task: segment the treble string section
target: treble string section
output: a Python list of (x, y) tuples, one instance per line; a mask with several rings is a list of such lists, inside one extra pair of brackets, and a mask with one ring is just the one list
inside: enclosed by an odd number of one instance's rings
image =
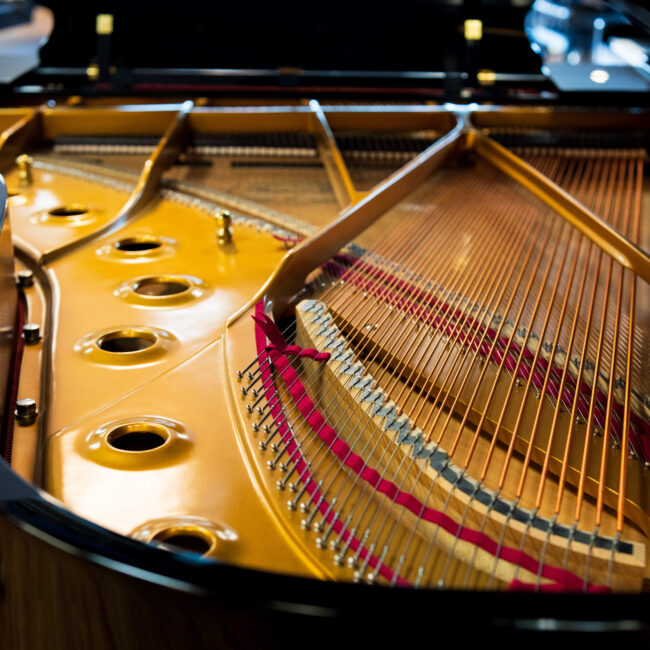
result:
[[(465, 350), (475, 350), (470, 363), (474, 364), (480, 351), (483, 347), (485, 338), (489, 331), (485, 327), (480, 340), (476, 341), (480, 328), (475, 328), (472, 337), (467, 341), (462, 349), (457, 351), (452, 361), (449, 365), (446, 375), (442, 382), (433, 403), (440, 400), (446, 386), (450, 386), (447, 394), (457, 381), (462, 370)], [(479, 484), (475, 485), (474, 493), (469, 494), (452, 544), (449, 549), (440, 577), (437, 581), (437, 586), (441, 587), (445, 585), (452, 561), (472, 503), (479, 488)], [(467, 586), (474, 564), (479, 546), (475, 544), (471, 556), (471, 561), (466, 564), (465, 579), (462, 586)], [(434, 410), (432, 408), (422, 428), (434, 430), (443, 409), (439, 409), (430, 425), (429, 421)], [(497, 299), (495, 307), (500, 304), (515, 267), (513, 265), (504, 284), (500, 278), (501, 292)], [(496, 499), (495, 493), (481, 521), (479, 533), (484, 534), (485, 525), (487, 521), (487, 517)], [(469, 370), (462, 381), (458, 394), (461, 392), (470, 375)], [(456, 489), (457, 483), (451, 486), (449, 499)], [(458, 476), (459, 483), (464, 478), (465, 472), (461, 471)], [(499, 284), (498, 282), (492, 291), (491, 300)], [(459, 326), (458, 337), (462, 328)], [(505, 350), (501, 350), (501, 354), (505, 354)], [(409, 541), (409, 546), (412, 542), (412, 537)], [(522, 225), (526, 223), (522, 218)], [(479, 363), (484, 361), (480, 359)], [(432, 385), (436, 384), (435, 380)]]
[[(526, 477), (526, 472), (530, 466), (533, 444), (538, 422), (536, 419), (532, 435), (529, 441), (527, 454), (525, 459), (517, 493), (517, 499), (521, 498)], [(542, 479), (538, 485), (538, 495), (534, 511), (535, 511), (541, 506), (541, 496), (546, 485), (546, 478), (548, 470), (548, 464), (551, 454), (552, 438), (547, 445), (545, 459), (545, 464), (542, 474)], [(539, 589), (541, 580), (540, 574), (544, 563), (544, 554), (546, 551), (548, 539), (559, 514), (559, 501), (554, 515), (551, 517), (543, 547), (537, 583)], [(554, 416), (554, 420), (556, 423), (562, 401), (566, 401), (566, 397), (563, 393), (563, 388), (560, 388), (557, 393), (558, 397), (558, 404)], [(564, 356), (564, 380), (566, 377), (567, 365), (571, 357), (571, 346), (570, 344), (568, 354)], [(547, 388), (551, 370), (550, 365), (547, 369), (546, 378), (544, 384), (544, 393), (547, 394)], [(612, 172), (607, 174), (607, 167), (603, 178), (609, 177), (610, 183), (613, 182), (615, 168), (612, 168)], [(567, 551), (564, 555), (563, 567), (566, 567), (566, 561), (568, 557), (568, 546), (571, 542), (571, 536), (567, 543)], [(555, 353), (555, 349), (557, 346), (557, 336), (550, 357), (552, 360), (556, 358)], [(589, 551), (587, 555), (587, 565), (593, 549), (593, 542), (589, 547)], [(585, 578), (583, 582), (583, 588), (587, 588), (589, 582), (585, 573)], [(599, 527), (597, 523), (596, 528), (592, 534), (592, 540), (594, 540)], [(578, 521), (577, 516), (571, 529), (575, 531)], [(564, 490), (564, 483), (562, 483), (559, 500)], [(605, 431), (610, 431), (609, 421), (605, 427)], [(587, 419), (591, 425), (594, 421), (592, 416)], [(571, 421), (571, 431), (574, 424), (575, 420), (572, 416)], [(562, 327), (562, 312), (558, 329)], [(577, 398), (576, 391), (574, 391), (573, 396), (575, 401)], [(555, 428), (555, 423), (552, 428), (552, 435), (554, 434)], [(541, 407), (541, 402), (538, 407), (538, 417)], [(568, 459), (565, 452), (565, 464)], [(587, 440), (585, 444), (588, 444), (589, 436), (587, 436)], [(585, 359), (584, 353), (580, 358)], [(578, 310), (580, 299), (576, 308)], [(579, 380), (577, 387), (581, 385)], [(572, 409), (574, 414), (576, 410)], [(582, 497), (582, 491), (579, 496)], [(563, 482), (565, 478), (563, 475)]]
[[(500, 304), (504, 293), (520, 260), (525, 257), (527, 263), (529, 258), (533, 251), (533, 245), (539, 224), (535, 222), (531, 224), (525, 219), (521, 219), (520, 224), (525, 236), (530, 234), (530, 244), (527, 251), (523, 246), (525, 237), (515, 244), (515, 249), (519, 252), (513, 260), (512, 256), (504, 262), (503, 269), (508, 268), (507, 278), (503, 279), (503, 274), (499, 277), (495, 287), (500, 287), (499, 295), (494, 302), (494, 291), (492, 291), (488, 302), (491, 306), (488, 314)], [(468, 349), (475, 350), (470, 355), (470, 362), (472, 366), (477, 363), (482, 364), (485, 360), (479, 355), (489, 331), (486, 326), (481, 334), (480, 328), (476, 328), (468, 342)], [(459, 524), (456, 536), (449, 552), (448, 565), (450, 563), (474, 495), (470, 495)], [(413, 542), (417, 528), (415, 526), (400, 557), (400, 561), (404, 561), (407, 552)], [(462, 367), (462, 363), (457, 367), (455, 378), (448, 384), (452, 387)], [(485, 522), (488, 511), (486, 511), (479, 533), (483, 535)], [(447, 565), (438, 583), (445, 583)], [(395, 533), (396, 526), (394, 525), (388, 540), (390, 540)], [(478, 545), (474, 545), (473, 556), (478, 552)], [(458, 355), (454, 362), (455, 364), (465, 355)], [(467, 571), (468, 576), (471, 568), (468, 564)], [(423, 575), (423, 567), (418, 574)], [(441, 398), (439, 393), (437, 399)], [(461, 473), (459, 480), (463, 477)]]
[[(555, 331), (549, 354), (549, 360), (542, 381), (541, 395), (546, 396), (551, 378), (553, 374), (556, 352), (576, 268), (580, 254), (582, 241), (578, 230), (570, 230), (566, 245), (563, 252), (544, 317), (541, 334), (530, 369), (524, 391), (528, 394), (534, 377), (541, 372), (538, 363), (542, 347), (542, 342), (551, 321), (552, 309), (558, 295), (568, 254), (573, 248), (573, 257), (564, 289), (564, 296), (557, 321), (553, 324)], [(516, 503), (522, 500), (527, 473), (535, 443), (544, 401), (539, 400), (528, 439), (526, 453), (515, 497)], [(513, 429), (512, 437), (502, 468), (499, 489), (504, 486), (514, 451), (514, 444), (522, 423), (526, 401), (522, 400)], [(536, 579), (536, 588), (540, 589), (545, 557), (551, 532), (558, 517), (553, 517), (548, 523), (547, 534), (543, 543)], [(542, 504), (532, 509), (532, 516), (536, 516)], [(522, 536), (520, 547), (523, 551), (526, 536)], [(518, 577), (519, 566), (515, 573), (515, 581)], [(558, 403), (556, 413), (561, 407)], [(580, 174), (573, 174), (576, 179)]]
[[(530, 258), (534, 251), (535, 245), (537, 241), (537, 233), (535, 232), (535, 237), (530, 237), (528, 250), (523, 264), (521, 268), (509, 301), (502, 314), (507, 314), (510, 308), (510, 304), (514, 298), (515, 292), (522, 280), (524, 273), (524, 269), (528, 268)], [(427, 561), (436, 541), (437, 531), (426, 547), (423, 561), (420, 562), (417, 572), (416, 585), (420, 585), (424, 580)], [(458, 408), (457, 403), (461, 393), (458, 393), (453, 403), (449, 409), (445, 426), (438, 439), (438, 445), (441, 440), (447, 425)], [(499, 338), (506, 319), (503, 317), (499, 323), (498, 328), (491, 347), (487, 353), (486, 358), (491, 358), (493, 353), (496, 342)], [(473, 366), (476, 360), (476, 355), (483, 346), (483, 340), (488, 331), (486, 327), (480, 342), (474, 353)], [(412, 533), (405, 548), (409, 548), (415, 538), (415, 534)], [(424, 509), (419, 514), (415, 530), (420, 524)], [(432, 436), (433, 428), (427, 426), (429, 439)], [(496, 304), (500, 304), (503, 295), (502, 291)], [(446, 451), (451, 458), (454, 449), (451, 449)], [(461, 533), (462, 526), (458, 526), (457, 531), (457, 535)], [(541, 251), (540, 251), (536, 265), (541, 259)], [(445, 502), (445, 509), (448, 507), (449, 499)], [(471, 365), (465, 378), (468, 377), (471, 370)], [(419, 476), (425, 470), (422, 465)], [(483, 374), (487, 366), (483, 363)], [(459, 476), (459, 480), (462, 480), (463, 472)], [(430, 489), (426, 499), (428, 499), (431, 493)], [(455, 490), (455, 486), (451, 486), (451, 491)], [(525, 215), (521, 220), (526, 222)], [(522, 206), (519, 206), (520, 211)]]
[(466, 205), (466, 207), (467, 207), (467, 206)]
[[(593, 160), (601, 164), (605, 161), (625, 160), (632, 164), (643, 163), (647, 157), (645, 150), (633, 149), (628, 150), (594, 149), (534, 148), (532, 149), (523, 149), (521, 153), (525, 160), (545, 173), (540, 162), (555, 158), (559, 156), (577, 159), (587, 162), (588, 169), (593, 168)], [(630, 429), (635, 435), (629, 438), (629, 443), (634, 453), (640, 457), (645, 455), (640, 447), (640, 433), (638, 424), (631, 420)], [(597, 395), (597, 407), (594, 415), (601, 430), (604, 426), (604, 415), (606, 408), (606, 397), (602, 392)], [(623, 428), (621, 416), (616, 408), (612, 413), (614, 425), (609, 434), (619, 438)], [(612, 220), (612, 215), (601, 211), (593, 205), (592, 200), (581, 198), (581, 202), (614, 226), (616, 225)], [(564, 188), (571, 191), (565, 179), (559, 179), (546, 174), (550, 178)], [(593, 176), (593, 188), (599, 184), (597, 178)], [(586, 413), (579, 416), (586, 420)]]
[[(470, 285), (475, 284), (477, 267), (472, 267), (471, 274), (464, 273), (465, 277), (460, 276), (455, 283), (451, 285), (448, 296), (442, 296), (438, 303), (436, 311), (429, 314), (425, 311), (427, 303), (419, 304), (419, 310), (426, 313), (425, 320), (416, 313), (414, 319), (419, 323), (423, 321), (424, 328), (419, 328), (415, 337), (400, 336), (401, 341), (410, 340), (410, 353), (422, 343), (425, 343), (432, 329), (439, 329), (443, 331), (449, 328), (456, 306), (451, 299), (461, 301), (462, 291), (462, 283), (469, 281)], [(501, 226), (489, 232), (492, 221), (486, 214), (480, 216), (475, 214), (473, 218), (480, 237), (481, 229), (485, 230), (487, 250), (493, 253), (498, 249), (493, 245), (498, 242)], [(360, 507), (367, 492), (371, 492), (361, 511), (357, 516), (352, 529), (357, 530), (371, 505), (380, 506), (372, 498), (372, 491), (367, 483), (363, 487), (361, 495), (357, 495), (352, 510), (351, 515)], [(387, 469), (390, 465), (399, 447), (393, 444), (391, 453), (387, 460), (388, 450), (392, 447), (387, 447), (378, 460), (379, 466), (384, 468), (379, 480), (385, 479)], [(365, 526), (364, 538), (369, 537), (377, 510), (371, 518), (371, 524)], [(376, 445), (381, 441), (381, 435), (374, 433), (375, 440), (373, 449), (368, 457), (372, 458)], [(347, 499), (351, 494), (358, 480), (357, 476), (349, 487)], [(350, 562), (351, 566), (357, 566), (359, 555), (358, 551)], [(467, 292), (467, 299), (470, 303), (477, 297), (475, 289), (474, 294)], [(399, 367), (394, 369), (389, 381), (400, 372)], [(344, 547), (340, 555), (341, 560), (345, 555), (348, 547)], [(458, 280), (462, 280), (461, 289), (458, 289)], [(402, 344), (398, 344), (398, 351), (402, 349)], [(381, 375), (375, 380), (380, 383)], [(365, 424), (364, 429), (369, 425)]]
[[(389, 306), (397, 304), (397, 300), (396, 302), (394, 295), (392, 304), (389, 299), (389, 301), (388, 308)], [(405, 295), (403, 291), (398, 298), (399, 301), (399, 298), (403, 299)], [(435, 249), (430, 248), (426, 247), (429, 252), (433, 251), (435, 254)], [(441, 266), (445, 266), (444, 261), (444, 259), (441, 259), (440, 262), (443, 265)], [(444, 241), (444, 237), (442, 240)], [(416, 265), (416, 269), (417, 271), (417, 267)], [(440, 233), (435, 233), (438, 234)], [(335, 425), (336, 427), (336, 422)]]
[[(611, 416), (615, 391), (617, 356), (620, 348), (619, 343), (619, 332), (621, 317), (624, 283), (624, 269), (619, 263), (615, 264), (619, 272), (617, 288), (613, 339), (611, 345), (609, 372), (609, 391), (607, 397), (607, 406), (604, 431), (607, 435), (610, 430)], [(610, 446), (605, 439), (602, 445), (596, 515), (596, 528), (600, 527), (602, 523), (604, 504), (604, 493), (606, 485), (606, 477), (608, 469), (608, 459)], [(622, 222), (619, 227), (626, 234), (630, 225), (630, 216), (632, 201), (632, 193), (635, 183), (628, 183), (625, 192), (623, 207)], [(625, 444), (621, 450), (621, 477), (625, 477), (627, 464), (627, 452), (628, 428), (623, 428), (623, 440)], [(617, 520), (617, 530), (619, 534), (622, 530), (624, 515), (624, 501), (619, 493)], [(633, 349), (629, 348), (627, 352), (626, 374), (628, 383), (631, 379), (630, 374), (630, 366)], [(618, 215), (622, 191), (620, 187), (616, 195), (616, 202), (614, 213)], [(612, 274), (614, 263), (610, 257), (608, 268), (608, 285)], [(628, 326), (631, 331), (634, 326), (634, 312), (631, 311)], [(588, 582), (589, 566), (586, 566), (584, 582)], [(634, 301), (630, 295), (630, 309), (634, 309)], [(626, 408), (629, 408), (629, 397), (626, 397)], [(623, 488), (624, 495), (624, 484), (619, 483), (619, 489)], [(619, 166), (624, 167), (623, 161), (619, 161)], [(626, 419), (629, 421), (629, 411)], [(599, 354), (601, 349), (599, 345)]]
[[(538, 362), (542, 343), (550, 320), (551, 308), (556, 297), (565, 261), (570, 249), (571, 237), (566, 237), (565, 232), (569, 225), (561, 221), (559, 229), (554, 238), (554, 243), (543, 274), (526, 331), (526, 336), (516, 360), (514, 371), (506, 392), (495, 428), (491, 435), (490, 446), (484, 459), (481, 474), (481, 480), (485, 479), (493, 457), (494, 451), (514, 389), (524, 357), (524, 351), (527, 347), (529, 336), (537, 315), (541, 311), (544, 293), (552, 268), (553, 261), (557, 254), (561, 241), (565, 240), (555, 278), (548, 301), (548, 305), (526, 381), (524, 396), (521, 400), (513, 428), (497, 486), (499, 493), (503, 490), (519, 433), (526, 401)], [(538, 514), (533, 510), (529, 515), (520, 543), (520, 551), (523, 551), (525, 543), (533, 518)], [(481, 421), (477, 427), (471, 449), (466, 460), (466, 467), (470, 461), (476, 447), (476, 443), (483, 421)], [(529, 302), (530, 286), (521, 301), (521, 305), (516, 323), (520, 322), (522, 308)], [(495, 379), (488, 401), (488, 406), (494, 397)], [(517, 580), (521, 565), (516, 565), (514, 579)], [(522, 494), (516, 494), (514, 502), (519, 503)], [(495, 560), (491, 580), (496, 570), (498, 554)], [(547, 368), (552, 368), (553, 354)], [(551, 227), (548, 232), (554, 232), (556, 227)], [(547, 385), (543, 384), (543, 395)]]
[[(590, 264), (593, 244), (589, 243), (583, 262), (583, 268), (578, 289), (578, 293), (565, 361), (561, 369), (562, 373), (557, 391), (558, 403), (553, 415), (535, 502), (535, 510), (541, 507), (547, 483), (551, 452), (557, 431), (561, 405), (570, 409), (569, 427), (565, 435), (564, 457), (552, 521), (557, 521), (566, 485), (566, 475), (570, 449), (576, 424), (576, 412), (579, 399), (579, 388), (582, 384), (583, 363), (580, 364), (576, 386), (572, 394), (570, 403), (566, 405), (565, 387), (572, 355), (575, 337), (578, 326), (587, 274)], [(613, 178), (618, 168), (612, 165), (602, 165), (602, 160), (596, 162), (591, 157), (588, 162), (584, 176), (591, 178), (590, 187), (599, 189), (597, 200), (593, 202), (593, 190), (590, 196), (584, 197), (584, 188), (573, 193), (587, 204), (599, 210), (603, 199), (605, 183), (597, 179)], [(602, 252), (600, 252), (596, 263), (590, 308), (587, 315), (587, 325), (585, 329), (580, 360), (585, 359), (593, 309), (593, 301), (597, 285)], [(518, 494), (521, 494), (528, 469), (530, 465), (533, 439), (531, 439), (529, 450), (526, 457), (519, 483)], [(573, 540), (573, 534), (567, 539), (563, 562), (563, 568), (567, 565), (570, 546)], [(580, 519), (575, 516), (571, 531), (576, 531)], [(607, 584), (611, 582), (611, 560), (608, 571)], [(584, 589), (588, 584), (588, 578), (586, 574), (582, 584)], [(550, 525), (546, 537), (544, 548), (552, 530)], [(546, 372), (545, 387), (550, 379), (550, 372)], [(541, 579), (538, 574), (536, 589), (540, 588)], [(538, 408), (535, 425), (537, 427), (540, 412)], [(587, 242), (586, 238), (581, 238), (581, 245)], [(568, 284), (566, 300), (569, 294), (570, 280)], [(553, 354), (557, 344), (557, 336), (553, 348)], [(558, 335), (562, 324), (562, 317), (558, 329)], [(615, 546), (612, 545), (612, 559)], [(571, 273), (575, 271), (575, 261)], [(609, 426), (605, 426), (605, 431), (609, 431)]]
[[(598, 382), (601, 372), (607, 320), (610, 298), (610, 290), (613, 267), (613, 259), (608, 257), (606, 274), (602, 298), (600, 326), (591, 337), (591, 328), (593, 324), (594, 306), (597, 291), (602, 288), (601, 270), (602, 252), (599, 251), (597, 264), (593, 282), (592, 293), (587, 316), (588, 326), (585, 330), (581, 356), (581, 372), (585, 363), (591, 340), (597, 339), (596, 355), (589, 399), (589, 407), (587, 419), (587, 426), (582, 454), (575, 514), (576, 522), (580, 519), (584, 502), (585, 493), (584, 489), (588, 474), (588, 466), (592, 445), (592, 434), (598, 432), (594, 430), (595, 425), (594, 416), (597, 402)], [(610, 164), (611, 173), (603, 177), (600, 191), (606, 195), (602, 212), (607, 221), (614, 221), (614, 226), (619, 226), (616, 216), (619, 211), (620, 193), (617, 197), (613, 191), (615, 184), (615, 178), (613, 172), (618, 170)], [(584, 578), (585, 589), (588, 583), (590, 555), (585, 563)], [(596, 531), (600, 525), (600, 518), (599, 514), (602, 510), (602, 505), (597, 505), (596, 524)], [(609, 418), (607, 417), (602, 430), (605, 436), (609, 435)], [(609, 446), (606, 436), (602, 444), (605, 455)], [(564, 488), (566, 476), (560, 476), (561, 484)]]
[[(630, 299), (628, 321), (628, 354), (626, 363), (625, 382), (625, 394), (622, 449), (626, 450), (629, 437), (631, 406), (632, 374), (632, 367), (635, 338), (636, 282), (636, 274), (626, 271), (630, 277), (629, 290)], [(632, 179), (631, 183), (634, 193), (632, 226), (631, 233), (632, 241), (638, 244), (641, 215), (641, 202), (643, 186), (643, 171), (644, 159), (640, 158), (630, 162), (630, 175)], [(617, 531), (621, 533), (624, 523), (624, 508), (626, 488), (627, 468), (627, 461), (622, 455), (620, 463), (618, 513), (617, 524)]]
[[(544, 546), (542, 551), (541, 560), (539, 564), (539, 576), (541, 581), (541, 573), (543, 568), (544, 562), (544, 553), (545, 555), (548, 539), (548, 535), (544, 542)], [(556, 340), (552, 347), (553, 347), (553, 352), (551, 355), (551, 359), (553, 361), (555, 348), (557, 347), (557, 336)], [(544, 389), (543, 393), (546, 394), (546, 387), (549, 385), (547, 380), (544, 384)], [(562, 394), (561, 389), (557, 394), (559, 399)], [(549, 533), (553, 528), (552, 524), (547, 530)], [(553, 517), (551, 520), (551, 524), (557, 518)], [(577, 173), (575, 177), (579, 178), (581, 174)], [(567, 361), (567, 357), (565, 355), (565, 362)], [(611, 569), (611, 561), (610, 563), (610, 571)], [(578, 382), (578, 387), (580, 384)], [(563, 315), (561, 318), (563, 319)], [(483, 521), (485, 522), (485, 518)], [(570, 351), (569, 356), (570, 358)], [(566, 370), (566, 364), (565, 367)], [(475, 552), (474, 555), (475, 558)], [(448, 562), (447, 565), (448, 568)]]
[[(450, 456), (454, 453), (458, 439), (466, 424), (473, 401), (481, 381), (487, 370), (487, 364), (484, 364), (472, 396), (469, 401), (465, 414), (460, 422), (457, 437), (451, 447), (447, 451)], [(546, 247), (551, 234), (551, 229), (547, 227), (545, 236), (540, 248), (527, 284), (525, 295), (529, 293), (538, 268), (542, 261)], [(513, 338), (523, 311), (523, 302), (514, 321), (514, 323), (508, 342), (505, 347), (507, 351), (511, 348)], [(500, 336), (505, 321), (501, 322), (488, 352), (487, 359), (492, 357), (496, 343)], [(440, 444), (453, 414), (453, 406), (449, 412), (443, 429), (439, 435), (436, 444)], [(424, 573), (426, 561), (421, 563), (418, 572), (419, 584), (422, 580)], [(424, 555), (425, 561), (433, 549), (435, 540), (431, 540)], [(496, 371), (497, 378), (505, 363), (507, 356), (503, 354), (499, 367)], [(475, 431), (479, 432), (488, 411), (484, 411)], [(483, 483), (485, 479), (485, 473), (478, 477), (478, 482)], [(466, 470), (469, 464), (467, 460), (461, 467)], [(513, 373), (511, 384), (513, 383), (517, 373)], [(514, 297), (514, 290), (511, 295), (511, 302)], [(504, 313), (508, 313), (511, 304)]]
[[(542, 505), (546, 488), (552, 450), (557, 432), (559, 417), (563, 406), (570, 409), (569, 428), (565, 435), (566, 440), (564, 464), (562, 464), (557, 496), (551, 522), (557, 522), (560, 516), (562, 499), (564, 494), (568, 457), (568, 453), (576, 423), (576, 410), (579, 399), (579, 389), (582, 379), (582, 366), (578, 371), (576, 387), (572, 395), (570, 405), (566, 404), (565, 388), (571, 361), (574, 357), (572, 353), (575, 339), (582, 312), (581, 308), (587, 276), (590, 267), (594, 244), (581, 236), (579, 246), (586, 245), (578, 288), (578, 296), (574, 303), (574, 314), (568, 341), (567, 350), (557, 391), (557, 405), (554, 410), (536, 495), (534, 510), (539, 511)], [(598, 183), (592, 182), (595, 174), (599, 176), (603, 162), (590, 159), (580, 177), (580, 187), (571, 188), (574, 196), (586, 204), (591, 204)], [(561, 567), (566, 570), (568, 563), (570, 546), (579, 522), (574, 518), (566, 544)], [(554, 526), (549, 526), (541, 556), (540, 568), (538, 572), (535, 589), (541, 589), (541, 571), (545, 560), (546, 546)], [(529, 453), (521, 473), (518, 495), (521, 496), (530, 461)], [(572, 279), (577, 260), (576, 255), (565, 293), (565, 302), (563, 312), (571, 294)], [(558, 327), (550, 358), (555, 359), (555, 352), (561, 327), (561, 323)], [(546, 392), (551, 373), (547, 372), (544, 381), (544, 395)], [(598, 208), (603, 193), (599, 192)], [(536, 413), (539, 419), (542, 404)], [(531, 440), (529, 450), (533, 449)]]
[[(449, 336), (446, 346), (449, 351), (458, 340), (468, 320), (475, 318), (473, 304), (479, 313), (488, 312), (497, 286), (502, 280), (508, 268), (512, 269), (510, 263), (515, 256), (515, 251), (521, 253), (522, 233), (527, 225), (522, 221), (517, 228), (512, 229), (507, 238), (502, 238), (506, 225), (505, 221), (494, 226), (494, 220), (491, 215), (482, 227), (490, 226), (491, 232), (486, 232), (485, 246), (487, 251), (486, 259), (489, 263), (484, 268), (478, 265), (474, 266), (471, 273), (465, 275), (472, 290), (466, 293), (466, 299), (458, 299), (460, 303), (467, 302), (467, 307), (463, 312), (463, 316)], [(375, 506), (367, 525), (365, 534), (369, 536), (382, 510), (376, 502), (369, 498), (358, 518), (360, 522), (369, 511), (371, 504)], [(450, 308), (446, 310), (445, 319), (435, 325), (438, 331), (449, 331), (454, 312), (462, 310), (462, 304), (449, 304)], [(399, 481), (398, 489), (401, 493), (405, 488), (408, 474), (401, 471), (408, 456), (404, 454), (392, 477), (392, 481)], [(395, 498), (385, 510), (381, 523), (376, 529), (373, 544), (378, 546), (390, 512), (394, 505)], [(384, 468), (381, 480), (390, 480), (386, 473), (399, 446), (394, 446), (390, 456), (386, 461), (387, 449), (384, 453), (380, 463)], [(414, 341), (409, 349), (406, 366), (418, 347)], [(406, 560), (406, 556), (403, 554), (398, 557), (397, 574)], [(389, 534), (383, 546), (386, 554), (393, 538)], [(398, 366), (390, 379), (395, 379), (401, 370)], [(491, 278), (491, 286), (485, 291), (487, 277)], [(431, 355), (431, 340), (424, 354)], [(482, 232), (477, 218), (476, 228), (480, 237)], [(390, 388), (386, 387), (386, 393), (390, 395), (391, 388), (397, 386), (397, 381)], [(355, 565), (359, 558), (355, 556), (350, 564)], [(413, 371), (407, 381), (414, 381)], [(438, 367), (444, 363), (444, 358), (437, 362)], [(461, 288), (455, 295), (462, 296), (463, 292)], [(395, 402), (400, 402), (399, 395)], [(510, 207), (505, 203), (504, 209)], [(510, 255), (502, 255), (507, 251)], [(500, 247), (501, 242), (506, 246)]]
[[(478, 547), (475, 547), (471, 555), (471, 559), (467, 566), (463, 583), (465, 587), (469, 586), (469, 582), (472, 570), (474, 566), (477, 557)], [(493, 495), (491, 500), (482, 517), (480, 527), (481, 535), (484, 531), (488, 516), (501, 489), (499, 488)], [(439, 581), (440, 585), (444, 584), (447, 578), (447, 574), (451, 565), (451, 553), (447, 559), (444, 566), (441, 577)], [(461, 526), (463, 524), (468, 511), (471, 500), (475, 497), (471, 495), (466, 505), (461, 522)], [(461, 528), (459, 528), (452, 549), (457, 545)], [(450, 418), (448, 417), (447, 422), (444, 426), (439, 439), (443, 436)], [(516, 367), (513, 373), (513, 378), (517, 375), (520, 369)], [(540, 394), (534, 395), (538, 397), (545, 392), (545, 386)], [(469, 375), (466, 375), (463, 381), (463, 386), (467, 379)], [(510, 306), (509, 304), (504, 313), (508, 313)], [(496, 566), (496, 557), (494, 563), (493, 572)], [(461, 473), (461, 477), (466, 469), (466, 467)], [(502, 539), (500, 540), (499, 545), (500, 548)], [(439, 413), (436, 417), (436, 420), (439, 416)], [(524, 345), (527, 343), (524, 340)], [(535, 367), (532, 365), (531, 369)]]

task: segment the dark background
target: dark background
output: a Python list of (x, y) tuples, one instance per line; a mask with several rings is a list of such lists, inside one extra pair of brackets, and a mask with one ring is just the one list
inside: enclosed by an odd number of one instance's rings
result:
[(451, 0), (411, 0), (391, 2), (360, 2), (336, 0), (325, 2), (179, 2), (143, 0), (100, 2), (77, 0), (42, 0), (55, 14), (55, 28), (49, 43), (41, 50), (42, 66), (84, 66), (96, 56), (95, 17), (98, 13), (113, 13), (114, 33), (111, 42), (111, 64), (128, 68), (264, 68), (295, 67), (307, 70), (406, 70), (451, 71), (463, 69), (465, 53), (463, 24), (466, 18), (478, 18), (484, 22), (484, 38), (480, 45), (480, 66), (502, 72), (539, 72), (540, 60), (530, 49), (523, 32), (523, 20), (532, 0), (479, 0), (462, 2)]

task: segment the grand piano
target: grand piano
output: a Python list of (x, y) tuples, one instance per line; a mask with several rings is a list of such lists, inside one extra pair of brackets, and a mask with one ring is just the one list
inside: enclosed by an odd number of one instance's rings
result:
[(648, 11), (634, 2), (412, 2), (386, 15), (332, 4), (307, 24), (298, 13), (258, 7), (185, 8), (153, 2), (103, 13), (92, 3), (6, 4), (0, 46), (41, 48), (37, 67), (7, 69), (0, 116), (1, 280), (0, 646), (11, 648), (275, 647), (416, 641), (457, 642), (610, 639), (647, 646), (649, 631), (647, 539), (650, 535), (650, 237), (646, 167), (649, 135)]

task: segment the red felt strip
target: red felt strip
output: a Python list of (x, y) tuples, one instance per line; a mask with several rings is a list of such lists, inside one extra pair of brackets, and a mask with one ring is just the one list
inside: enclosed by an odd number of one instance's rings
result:
[[(287, 448), (291, 456), (297, 455), (297, 470), (314, 504), (318, 504), (318, 509), (324, 516), (327, 523), (332, 525), (334, 532), (340, 535), (342, 540), (355, 552), (359, 551), (359, 557), (376, 571), (379, 564), (379, 558), (369, 553), (367, 549), (361, 546), (361, 542), (346, 529), (343, 522), (337, 518), (332, 507), (319, 490), (317, 485), (285, 419), (271, 373), (269, 361), (269, 349), (266, 344), (266, 336), (257, 319), (263, 321), (264, 311), (263, 304), (260, 300), (255, 309), (256, 321), (255, 335), (257, 352), (267, 399), (274, 421), (278, 422), (281, 439), (287, 443)], [(382, 563), (378, 570), (378, 574), (391, 582), (395, 577), (394, 571)], [(409, 582), (398, 576), (394, 582), (400, 586), (410, 586)]]

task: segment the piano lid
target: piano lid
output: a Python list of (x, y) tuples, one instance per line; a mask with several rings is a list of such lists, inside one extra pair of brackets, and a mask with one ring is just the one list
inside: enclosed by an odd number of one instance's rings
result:
[(650, 90), (650, 25), (644, 21), (650, 14), (644, 9), (631, 3), (609, 3), (602, 0), (594, 1), (580, 0), (535, 0), (526, 18), (525, 29), (533, 50), (543, 58), (542, 70), (561, 91), (641, 93)]

